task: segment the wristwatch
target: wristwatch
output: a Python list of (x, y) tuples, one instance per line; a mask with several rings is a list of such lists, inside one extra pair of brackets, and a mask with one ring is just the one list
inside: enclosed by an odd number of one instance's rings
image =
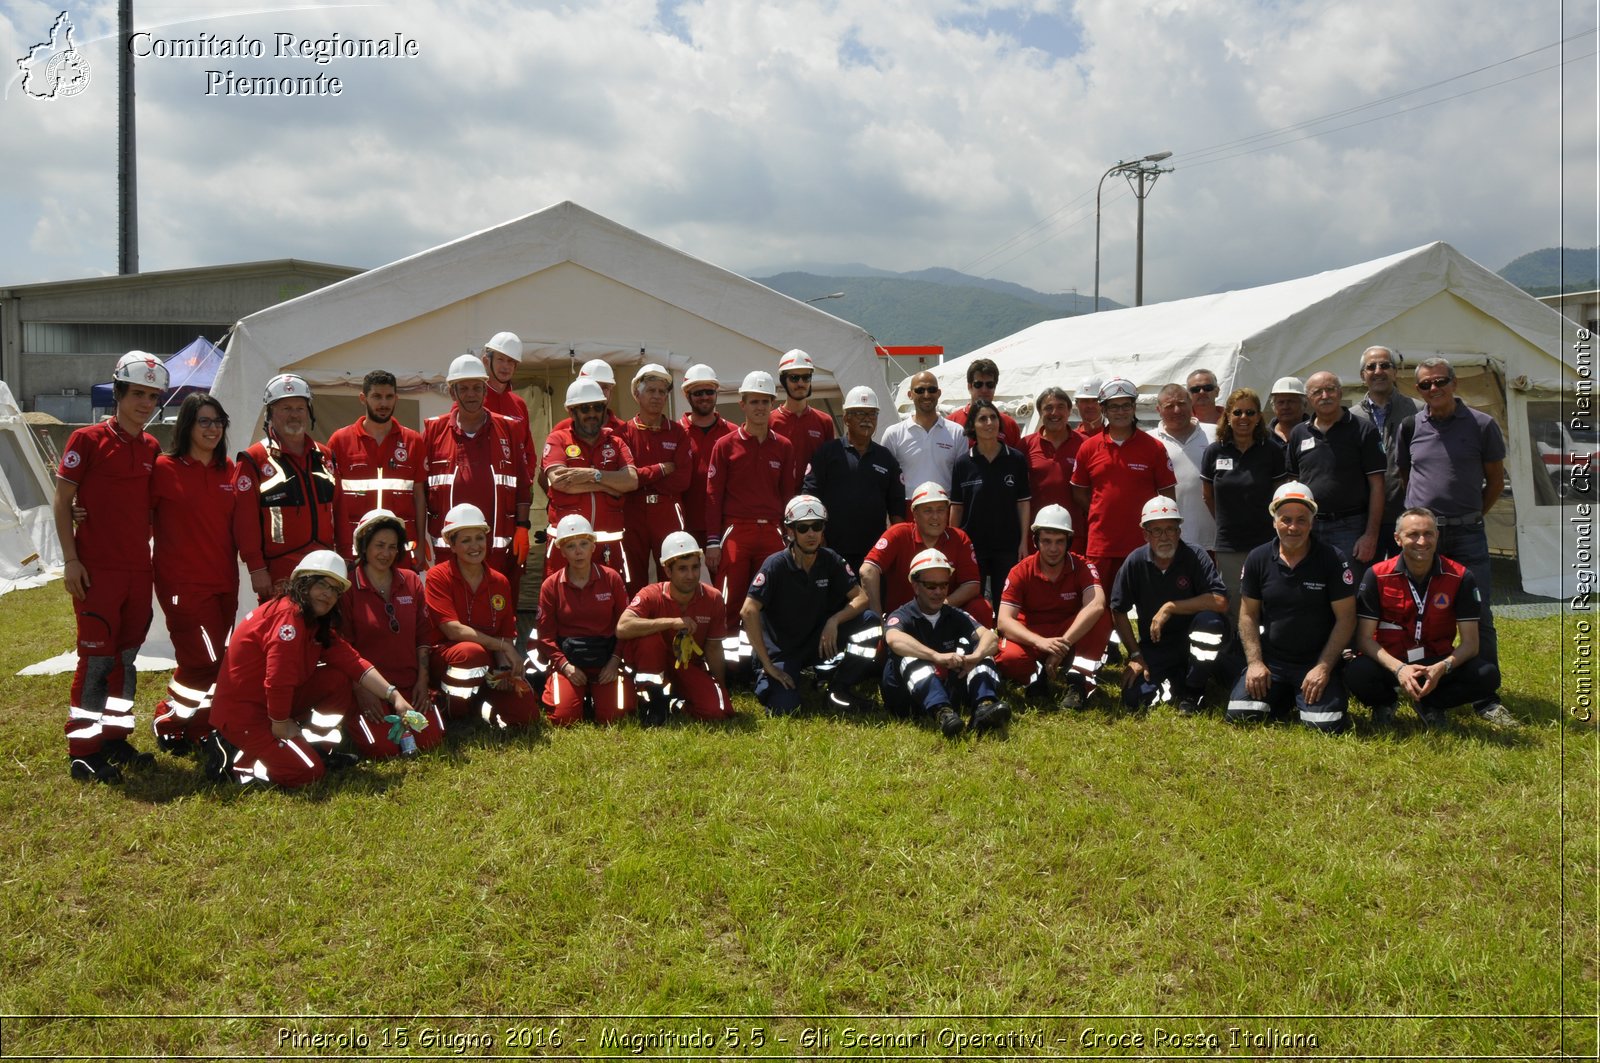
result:
[(391, 683), (387, 688), (384, 695), (383, 700), (392, 706), (394, 703), (394, 699), (397, 693), (397, 686)]
[(593, 470), (593, 475), (592, 479), (594, 483), (601, 483), (602, 471), (597, 468)]

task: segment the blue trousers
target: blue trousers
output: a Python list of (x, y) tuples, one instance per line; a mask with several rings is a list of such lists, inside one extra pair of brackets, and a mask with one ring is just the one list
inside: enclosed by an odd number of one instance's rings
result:
[(904, 715), (908, 710), (927, 716), (933, 716), (946, 706), (971, 707), (998, 696), (999, 676), (991, 658), (962, 676), (947, 674), (928, 662), (909, 657), (898, 657), (891, 655), (885, 665), (882, 676), (882, 687), (885, 706), (893, 712)]
[(1261, 721), (1272, 715), (1286, 715), (1291, 706), (1296, 709), (1302, 723), (1328, 733), (1341, 733), (1349, 729), (1350, 723), (1347, 711), (1347, 696), (1343, 685), (1340, 668), (1336, 666), (1320, 699), (1315, 702), (1307, 702), (1299, 689), (1301, 683), (1314, 664), (1298, 665), (1275, 664), (1269, 661), (1270, 682), (1266, 700), (1256, 700), (1246, 691), (1247, 671), (1240, 674), (1231, 693), (1226, 715), (1231, 722)]
[(1139, 680), (1123, 687), (1122, 700), (1126, 708), (1147, 707), (1159, 700), (1173, 700), (1190, 697), (1197, 701), (1203, 696), (1206, 686), (1217, 667), (1227, 628), (1223, 614), (1205, 610), (1192, 618), (1187, 641), (1173, 645), (1151, 642), (1141, 638), (1139, 647), (1148, 668)]
[[(809, 652), (784, 655), (768, 640), (767, 645), (768, 654), (776, 665), (792, 678), (797, 678), (805, 667), (814, 665), (819, 679), (824, 680), (830, 693), (843, 693), (856, 683), (870, 676), (876, 668), (882, 629), (880, 617), (869, 609), (854, 620), (841, 625), (838, 634), (840, 652), (827, 661), (818, 661), (815, 645), (809, 648)], [(754, 692), (759, 702), (773, 715), (790, 715), (800, 707), (801, 699), (799, 688), (787, 688), (772, 679), (758, 664)]]
[(1491, 568), (1486, 525), (1481, 522), (1477, 525), (1440, 527), (1438, 554), (1460, 563), (1470, 571), (1476, 581), (1482, 599), (1479, 623), (1479, 644), (1478, 657), (1498, 667), (1497, 637), (1491, 607)]

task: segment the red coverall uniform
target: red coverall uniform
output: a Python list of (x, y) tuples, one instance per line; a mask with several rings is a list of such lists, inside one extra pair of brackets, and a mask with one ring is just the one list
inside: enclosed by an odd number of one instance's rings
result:
[(781, 531), (784, 508), (797, 489), (791, 444), (781, 436), (769, 430), (764, 440), (758, 440), (742, 426), (715, 443), (707, 470), (706, 491), (707, 497), (708, 547), (721, 546), (722, 553), (716, 578), (721, 581), (726, 610), (726, 623), (730, 632), (743, 631), (738, 616), (752, 579), (768, 556), (785, 548)]
[[(716, 442), (735, 431), (737, 427), (718, 414), (709, 428), (694, 426), (688, 414), (679, 420), (689, 437), (694, 456), (694, 465), (690, 488), (683, 496), (685, 530), (694, 536), (703, 548), (707, 543), (709, 528), (706, 515), (707, 495), (704, 489), (712, 450)], [(659, 549), (659, 541), (654, 545)]]
[[(1068, 552), (1056, 581), (1048, 580), (1039, 569), (1039, 555), (1036, 551), (1011, 569), (1002, 596), (1002, 608), (1009, 603), (1018, 609), (1018, 619), (1031, 631), (1043, 637), (1053, 638), (1062, 635), (1077, 618), (1087, 591), (1098, 583), (1098, 575), (1093, 565), (1081, 557)], [(1061, 662), (1085, 680), (1085, 694), (1095, 690), (1100, 664), (1113, 627), (1108, 609), (1100, 622), (1073, 646), (1071, 660)], [(1003, 676), (1025, 686), (1040, 674), (1041, 664), (1027, 646), (1004, 639), (995, 663)]]
[(534, 438), (529, 410), (523, 398), (508, 386), (505, 391), (496, 391), (495, 382), (491, 380), (488, 384), (483, 405), (492, 412), (508, 419), (515, 425), (520, 425), (526, 451), (529, 456), (536, 454), (538, 449)]
[[(371, 585), (363, 566), (357, 565), (351, 574), (352, 583), (341, 599), (342, 632), (351, 645), (410, 701), (419, 678), (418, 649), (432, 644), (433, 628), (426, 609), (422, 577), (412, 570), (394, 567), (388, 601)], [(355, 706), (353, 734), (356, 745), (363, 755), (376, 760), (400, 755), (400, 746), (388, 738), (391, 725), (380, 718), (393, 712), (386, 705), (375, 722), (359, 711), (359, 700), (351, 690)], [(428, 726), (412, 735), (419, 750), (432, 749), (443, 741), (445, 727), (441, 712), (431, 701), (412, 705), (428, 719)]]
[(201, 464), (186, 456), (159, 456), (150, 486), (154, 511), (154, 559), (156, 596), (164, 614), (177, 662), (164, 698), (156, 707), (153, 728), (158, 737), (199, 741), (213, 730), (208, 715), (214, 687), (237, 611), (239, 590), (238, 553), (234, 538), (236, 509), (255, 504), (235, 491), (237, 471), (232, 460)]
[[(241, 498), (235, 524), (235, 538), (247, 570), (266, 569), (275, 587), (288, 579), (297, 563), (315, 549), (334, 549), (336, 537), (333, 504), (336, 487), (336, 467), (327, 448), (307, 436), (305, 452), (299, 457), (284, 453), (271, 435), (242, 452), (236, 460), (235, 490)], [(247, 498), (257, 503), (253, 506), (241, 504)]]
[(354, 531), (361, 518), (371, 510), (381, 508), (391, 511), (405, 523), (407, 543), (396, 564), (414, 570), (418, 570), (420, 534), (415, 502), (415, 487), (426, 481), (425, 444), (421, 434), (391, 420), (389, 430), (381, 443), (365, 430), (367, 419), (363, 414), (354, 424), (335, 430), (327, 443), (339, 475), (335, 495), (336, 546), (341, 556), (354, 561)]
[[(667, 692), (681, 699), (685, 713), (697, 719), (718, 721), (734, 714), (727, 688), (711, 674), (702, 657), (680, 666), (673, 653), (674, 632), (661, 632), (625, 643), (627, 657), (632, 665), (641, 697), (665, 697)], [(669, 582), (660, 582), (643, 587), (628, 604), (627, 610), (642, 619), (685, 618), (690, 622), (691, 635), (702, 649), (710, 646), (713, 640), (724, 640), (727, 632), (726, 614), (720, 594), (713, 588), (702, 583), (687, 607), (680, 606), (672, 596)]]
[(477, 714), (480, 704), (487, 702), (487, 719), (501, 727), (526, 727), (538, 717), (538, 702), (532, 693), (492, 689), (487, 685), (494, 662), (489, 650), (473, 642), (448, 642), (438, 627), (444, 621), (455, 621), (514, 644), (516, 637), (516, 601), (510, 597), (510, 584), (502, 573), (486, 565), (477, 590), (471, 588), (461, 574), (454, 556), (432, 566), (426, 577), (425, 601), (433, 628), (432, 681), (445, 699), (445, 713), (454, 720)]
[[(561, 647), (564, 638), (614, 638), (617, 622), (627, 605), (628, 596), (623, 579), (615, 570), (597, 563), (592, 565), (589, 581), (581, 588), (571, 581), (568, 567), (545, 577), (540, 590), (536, 643), (539, 655), (549, 663), (550, 674), (542, 698), (552, 724), (569, 725), (582, 720), (585, 694), (592, 694), (596, 722), (610, 723), (633, 711), (637, 702), (633, 683), (621, 669), (616, 680), (604, 689), (596, 685), (602, 666), (580, 666), (589, 682), (577, 687), (560, 672), (569, 659)], [(614, 648), (620, 657), (621, 644)]]
[(779, 404), (772, 409), (769, 420), (769, 428), (789, 441), (793, 449), (794, 481), (796, 485), (800, 483), (815, 451), (824, 443), (836, 437), (837, 429), (833, 419), (822, 410), (809, 406), (800, 414), (791, 414), (785, 405)]
[(1176, 476), (1164, 443), (1137, 427), (1129, 438), (1118, 445), (1106, 431), (1089, 437), (1078, 450), (1071, 485), (1092, 491), (1086, 526), (1088, 531), (1086, 557), (1098, 571), (1102, 586), (1109, 596), (1116, 575), (1127, 555), (1145, 543), (1139, 519), (1143, 504), (1163, 490), (1176, 486)]
[(517, 507), (530, 501), (532, 455), (525, 451), (520, 431), (512, 422), (492, 413), (472, 437), (461, 431), (454, 407), (449, 413), (427, 420), (423, 434), (427, 473), (428, 532), (437, 558), (449, 558), (449, 548), (440, 535), (446, 512), (456, 504), (470, 503), (478, 507), (490, 523), (488, 565), (504, 575), (509, 587), (514, 577), (520, 585), (521, 570), (512, 551), (515, 536)]
[[(630, 449), (639, 479), (639, 488), (624, 498), (625, 521), (623, 546), (627, 566), (629, 590), (634, 591), (648, 582), (650, 561), (656, 558), (658, 574), (661, 570), (657, 556), (663, 539), (672, 532), (686, 530), (682, 500), (694, 477), (694, 454), (688, 433), (679, 422), (664, 417), (662, 428), (653, 428), (642, 424), (637, 417), (627, 423), (624, 438)], [(666, 462), (674, 464), (674, 470), (669, 476), (661, 471)]]
[[(912, 558), (927, 548), (913, 520), (906, 520), (889, 527), (863, 561), (876, 565), (881, 571), (879, 585), (885, 617), (912, 600), (913, 594), (909, 576)], [(978, 563), (970, 537), (960, 528), (948, 527), (933, 547), (941, 551), (954, 566), (951, 591), (980, 580)], [(981, 594), (958, 606), (983, 626), (993, 628), (995, 621), (993, 608)]]
[[(570, 493), (549, 489), (547, 513), (549, 523), (545, 577), (565, 567), (565, 558), (556, 545), (555, 532), (560, 520), (567, 515), (576, 514), (588, 519), (597, 540), (593, 561), (620, 570), (626, 583), (628, 569), (622, 546), (625, 513), (623, 498), (604, 491)], [(547, 473), (562, 468), (598, 469), (604, 472), (620, 471), (634, 464), (633, 454), (623, 437), (603, 426), (594, 442), (584, 442), (568, 424), (568, 428), (554, 428), (545, 441), (542, 463)]]
[(266, 781), (291, 789), (319, 780), (326, 772), (324, 760), (304, 737), (282, 741), (271, 733), (272, 722), (295, 718), (322, 733), (330, 746), (338, 742), (338, 727), (353, 709), (352, 685), (372, 667), (336, 630), (330, 632), (330, 644), (324, 648), (315, 638), (318, 624), (307, 620), (299, 605), (284, 595), (265, 603), (246, 616), (234, 631), (217, 682), (210, 718), (218, 732), (239, 750), (229, 768), (236, 782)]
[(78, 557), (87, 570), (90, 583), (85, 600), (72, 599), (76, 619), (78, 659), (71, 688), (71, 704), (65, 729), (70, 757), (84, 757), (100, 751), (105, 740), (126, 739), (134, 729), (135, 658), (152, 620), (151, 502), (150, 483), (160, 447), (147, 432), (131, 437), (114, 418), (74, 431), (68, 440), (56, 475), (77, 487), (75, 503), (89, 514), (73, 533)]
[(1058, 504), (1068, 509), (1072, 522), (1073, 534), (1068, 545), (1070, 550), (1082, 553), (1087, 537), (1087, 514), (1076, 504), (1071, 487), (1071, 478), (1076, 466), (1076, 457), (1085, 439), (1074, 429), (1068, 429), (1066, 439), (1058, 446), (1037, 432), (1024, 438), (1021, 448), (1029, 464), (1032, 511), (1035, 515), (1047, 505)]

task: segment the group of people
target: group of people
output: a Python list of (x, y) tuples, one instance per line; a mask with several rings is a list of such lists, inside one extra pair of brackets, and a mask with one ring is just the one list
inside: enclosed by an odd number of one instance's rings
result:
[[(1334, 373), (1274, 383), (1270, 426), (1257, 391), (1237, 387), (1219, 407), (1216, 376), (1203, 368), (1157, 394), (1158, 428), (1137, 426), (1137, 387), (1122, 377), (1043, 392), (1032, 435), (993, 402), (999, 367), (981, 358), (968, 367), (969, 404), (945, 418), (931, 372), (910, 381), (911, 415), (879, 433), (876, 392), (854, 387), (843, 400), (843, 433), (811, 400), (814, 360), (798, 349), (738, 384), (739, 425), (717, 412), (721, 381), (709, 365), (690, 366), (679, 383), (689, 412), (671, 419), (672, 373), (647, 363), (630, 380), (638, 413), (624, 421), (613, 410), (614, 368), (589, 361), (565, 393), (566, 418), (536, 444), (526, 405), (511, 387), (523, 350), (505, 331), (448, 366), (451, 409), (416, 431), (396, 422), (397, 380), (379, 369), (362, 381), (363, 415), (318, 444), (310, 387), (285, 373), (266, 384), (263, 439), (230, 458), (227, 412), (206, 393), (184, 399), (166, 453), (144, 430), (169, 384), (159, 359), (133, 351), (116, 365), (114, 417), (73, 433), (62, 454), (54, 506), (77, 623), (79, 656), (66, 728), (71, 776), (109, 783), (155, 759), (132, 745), (135, 658), (160, 602), (178, 663), (152, 722), (162, 751), (199, 757), (213, 779), (301, 786), (358, 759), (408, 755), (437, 745), (449, 725), (477, 719), (499, 728), (683, 715), (713, 721), (733, 714), (729, 685), (747, 682), (768, 712), (793, 713), (809, 680), (845, 710), (873, 704), (929, 719), (948, 737), (1006, 724), (1005, 680), (1046, 704), (1080, 708), (1096, 695), (1103, 665), (1123, 647), (1122, 703), (1198, 712), (1212, 677), (1234, 676), (1225, 713), (1237, 721), (1291, 713), (1323, 731), (1348, 728), (1346, 688), (1388, 720), (1404, 694), (1433, 725), (1449, 706), (1471, 702), (1495, 724), (1515, 722), (1500, 704), (1483, 520), (1503, 485), (1504, 445), (1494, 421), (1454, 398), (1455, 370), (1440, 358), (1416, 366), (1422, 409), (1394, 389), (1399, 358), (1378, 346), (1361, 357), (1366, 397), (1347, 410)], [(542, 539), (547, 551), (532, 634), (518, 638), (517, 597), (531, 548)], [(259, 604), (236, 627), (241, 559)], [(549, 499), (543, 535), (531, 523), (535, 482)]]

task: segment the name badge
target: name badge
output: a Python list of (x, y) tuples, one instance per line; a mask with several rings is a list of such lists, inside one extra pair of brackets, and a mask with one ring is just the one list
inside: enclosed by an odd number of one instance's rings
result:
[(1421, 660), (1424, 655), (1424, 649), (1420, 646), (1409, 648), (1406, 655), (1408, 663), (1413, 663)]
[(1215, 463), (1215, 471), (1232, 471), (1234, 468), (1234, 459), (1230, 458), (1218, 458)]
[(1315, 445), (1315, 440), (1310, 438), (1309, 438), (1302, 441), (1301, 448), (1300, 448), (1302, 452), (1313, 449)]

